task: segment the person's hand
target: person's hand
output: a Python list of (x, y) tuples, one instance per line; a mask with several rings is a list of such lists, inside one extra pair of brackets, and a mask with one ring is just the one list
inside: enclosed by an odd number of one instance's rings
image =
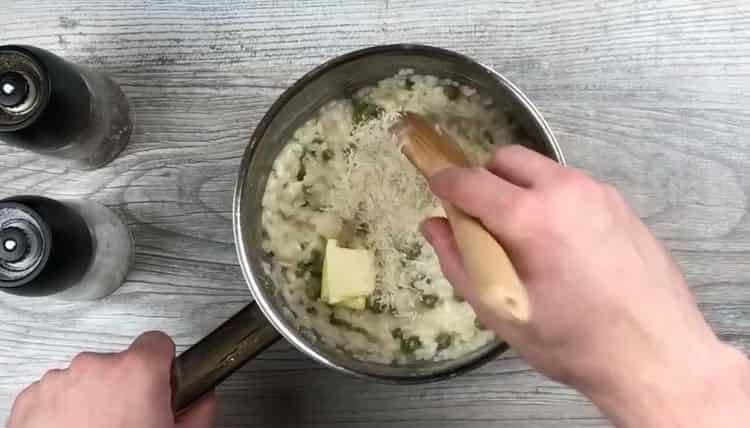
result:
[(157, 332), (141, 334), (125, 352), (109, 354), (82, 353), (75, 357), (67, 370), (50, 370), (41, 379), (24, 390), (15, 400), (8, 423), (8, 428), (212, 428), (217, 410), (215, 400), (211, 395), (206, 397), (175, 419), (171, 406), (170, 370), (175, 353), (174, 344), (167, 335)]
[[(750, 417), (750, 370), (746, 357), (718, 340), (701, 315), (676, 264), (614, 189), (518, 145), (500, 148), (485, 168), (445, 170), (430, 178), (431, 189), (441, 198), (480, 220), (506, 249), (528, 291), (533, 315), (528, 325), (517, 325), (501, 320), (476, 298), (469, 283), (447, 220), (433, 217), (422, 224), (422, 231), (439, 256), (444, 274), (476, 311), (480, 319), (506, 341), (532, 366), (550, 378), (572, 385), (590, 397), (617, 425), (645, 427), (662, 426), (723, 426), (745, 426)], [(700, 420), (692, 410), (716, 406), (710, 420)], [(737, 403), (744, 405), (744, 420), (735, 412)]]

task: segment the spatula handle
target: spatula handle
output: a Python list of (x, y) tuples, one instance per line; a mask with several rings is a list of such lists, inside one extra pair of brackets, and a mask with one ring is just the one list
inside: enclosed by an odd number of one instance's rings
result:
[[(520, 323), (526, 323), (530, 318), (530, 306), (527, 292), (519, 278), (506, 252), (499, 243), (483, 226), (480, 222), (444, 201), (443, 204), (473, 290), (482, 303), (499, 316)], [(471, 167), (471, 162), (452, 138), (448, 135), (438, 131), (434, 125), (418, 114), (406, 112), (399, 123), (390, 128), (401, 144), (401, 150), (416, 168), (428, 179), (436, 173), (450, 167)]]
[(481, 302), (499, 316), (516, 322), (524, 323), (530, 319), (530, 306), (528, 296), (507, 253), (491, 234), (484, 227), (478, 220), (469, 216), (448, 203), (443, 203), (450, 224), (461, 255), (463, 260), (464, 266), (474, 291), (478, 296)]

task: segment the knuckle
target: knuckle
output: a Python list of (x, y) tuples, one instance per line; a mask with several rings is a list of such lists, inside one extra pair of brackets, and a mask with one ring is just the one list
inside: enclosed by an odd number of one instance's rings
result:
[(530, 192), (524, 192), (515, 197), (511, 204), (502, 221), (514, 228), (525, 228), (531, 223), (542, 222), (545, 218), (541, 213), (541, 206), (540, 202), (534, 194)]
[(57, 382), (62, 376), (64, 372), (63, 370), (55, 369), (51, 369), (53, 370), (48, 370), (41, 378), (41, 383), (44, 384), (48, 384)]
[(96, 360), (96, 356), (91, 352), (81, 352), (80, 354), (76, 355), (70, 363), (70, 367), (75, 370), (81, 368), (87, 368), (93, 365)]
[(99, 358), (95, 353), (91, 352), (83, 352), (76, 355), (71, 362), (70, 367), (73, 370), (87, 369), (93, 366), (98, 362)]
[(580, 171), (569, 169), (562, 173), (559, 182), (562, 190), (568, 197), (578, 197), (582, 198), (601, 197), (606, 193), (604, 185), (603, 185)]
[(126, 351), (119, 356), (116, 366), (117, 372), (123, 375), (134, 377), (133, 381), (140, 384), (149, 383), (163, 384), (165, 379), (169, 379), (171, 363), (166, 366), (155, 360), (152, 356), (145, 352), (140, 352), (132, 351)]
[(130, 372), (131, 371), (141, 372), (149, 369), (149, 361), (148, 356), (143, 353), (130, 350), (123, 353), (120, 358), (119, 363), (122, 368)]

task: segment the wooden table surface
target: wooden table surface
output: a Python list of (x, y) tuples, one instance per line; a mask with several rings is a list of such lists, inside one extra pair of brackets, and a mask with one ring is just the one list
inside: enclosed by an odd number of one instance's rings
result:
[[(171, 335), (180, 349), (186, 348), (250, 300), (236, 260), (230, 222), (232, 188), (243, 150), (255, 125), (282, 90), (317, 64), (345, 52), (371, 45), (410, 41), (451, 48), (473, 56), (509, 77), (537, 104), (558, 137), (570, 164), (619, 187), (647, 224), (665, 242), (680, 263), (706, 315), (723, 339), (750, 351), (750, 217), (746, 215), (750, 175), (750, 8), (748, 1), (610, 1), (606, 2), (377, 0), (340, 1), (104, 1), (3, 0), (0, 21), (0, 43), (30, 43), (108, 73), (121, 84), (137, 114), (136, 131), (126, 151), (111, 166), (92, 172), (71, 171), (31, 154), (0, 145), (0, 197), (24, 193), (99, 200), (114, 209), (128, 222), (136, 241), (135, 267), (118, 293), (97, 303), (70, 303), (0, 295), (0, 419), (6, 418), (15, 394), (50, 368), (63, 366), (78, 351), (119, 351), (143, 330), (160, 329)], [(324, 426), (343, 427), (596, 427), (608, 425), (584, 397), (537, 374), (509, 354), (454, 380), (422, 386), (391, 386), (362, 382), (322, 368), (282, 341), (219, 387), (220, 427)]]

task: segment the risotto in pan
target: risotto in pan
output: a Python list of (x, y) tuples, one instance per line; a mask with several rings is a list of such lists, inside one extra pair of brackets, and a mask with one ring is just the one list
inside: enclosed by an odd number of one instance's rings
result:
[(477, 322), (472, 308), (460, 298), (441, 273), (435, 253), (418, 232), (418, 223), (429, 216), (443, 215), (439, 203), (431, 193), (425, 181), (401, 153), (388, 130), (402, 111), (412, 111), (423, 115), (451, 134), (472, 160), (481, 165), (497, 145), (513, 142), (513, 125), (508, 115), (472, 88), (451, 81), (406, 70), (359, 91), (350, 99), (337, 99), (325, 105), (293, 135), (276, 160), (266, 186), (263, 202), (264, 249), (269, 273), (288, 306), (287, 315), (311, 340), (319, 341), (366, 361), (388, 364), (402, 364), (420, 360), (442, 360), (455, 358), (481, 347), (495, 338)]

